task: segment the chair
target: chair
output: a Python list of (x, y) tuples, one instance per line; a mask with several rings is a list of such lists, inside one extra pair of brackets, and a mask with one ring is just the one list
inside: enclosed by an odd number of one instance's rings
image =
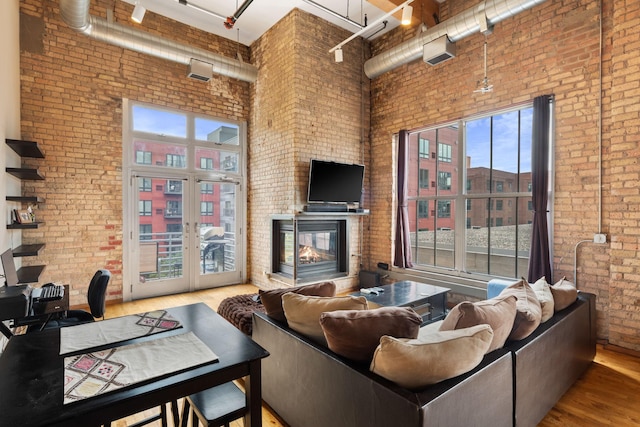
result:
[(233, 382), (229, 382), (185, 397), (181, 421), (181, 427), (187, 427), (189, 412), (191, 412), (192, 420), (192, 427), (198, 427), (200, 421), (206, 427), (218, 427), (223, 425), (229, 427), (229, 423), (247, 414), (246, 396)]
[(66, 317), (50, 320), (44, 327), (44, 329), (56, 328), (61, 327), (93, 322), (97, 318), (103, 318), (105, 313), (106, 293), (107, 286), (111, 276), (111, 272), (105, 269), (99, 269), (94, 275), (89, 285), (87, 296), (90, 312), (82, 310), (67, 310)]

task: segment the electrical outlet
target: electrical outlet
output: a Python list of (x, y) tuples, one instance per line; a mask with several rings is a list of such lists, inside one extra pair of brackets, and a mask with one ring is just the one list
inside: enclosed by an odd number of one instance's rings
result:
[(607, 242), (606, 235), (607, 234), (602, 234), (596, 233), (598, 234), (594, 234), (594, 238), (593, 241), (594, 243), (603, 244)]

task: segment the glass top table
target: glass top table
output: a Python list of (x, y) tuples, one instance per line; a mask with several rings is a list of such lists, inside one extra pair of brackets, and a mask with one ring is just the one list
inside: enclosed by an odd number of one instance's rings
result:
[(442, 319), (446, 316), (447, 302), (447, 294), (451, 289), (418, 282), (410, 281), (400, 281), (392, 284), (379, 286), (383, 291), (378, 294), (366, 293), (358, 291), (349, 294), (355, 296), (363, 296), (368, 300), (370, 308), (386, 306), (393, 306), (410, 307), (423, 317), (423, 324), (430, 323)]

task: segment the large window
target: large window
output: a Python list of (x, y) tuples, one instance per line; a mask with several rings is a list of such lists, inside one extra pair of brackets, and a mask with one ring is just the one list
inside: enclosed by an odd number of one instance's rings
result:
[[(436, 127), (420, 129), (409, 134), (409, 221), (413, 264), (418, 269), (445, 269), (481, 275), (515, 278), (527, 275), (533, 213), (531, 199), (531, 146), (533, 109), (530, 105), (520, 108), (496, 112), (489, 115), (474, 117)], [(424, 140), (437, 141), (437, 156), (423, 158)], [(429, 189), (424, 182), (427, 176), (437, 177), (437, 187)]]

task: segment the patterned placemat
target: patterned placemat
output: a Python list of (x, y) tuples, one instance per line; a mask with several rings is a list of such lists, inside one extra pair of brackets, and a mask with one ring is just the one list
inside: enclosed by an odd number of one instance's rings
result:
[(70, 403), (96, 396), (141, 382), (218, 360), (217, 355), (210, 350), (194, 333), (188, 333), (171, 336), (135, 344), (72, 356), (64, 358), (64, 404)]
[(95, 322), (62, 328), (60, 332), (60, 354), (62, 355), (116, 343), (181, 327), (181, 323), (165, 310), (154, 311)]

